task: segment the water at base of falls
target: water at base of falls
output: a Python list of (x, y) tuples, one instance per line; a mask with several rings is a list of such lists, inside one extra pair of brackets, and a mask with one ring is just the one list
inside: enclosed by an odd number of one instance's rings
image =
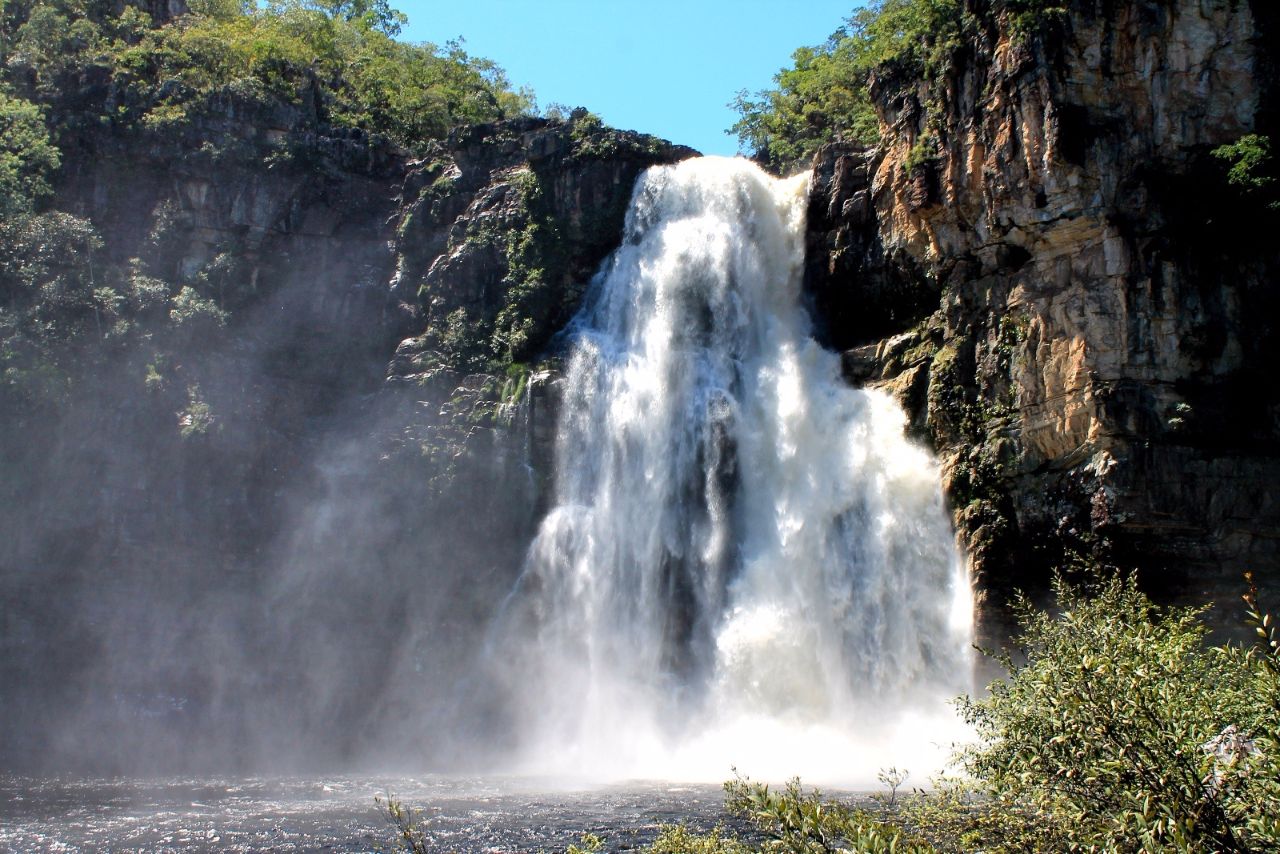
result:
[(648, 171), (636, 187), (622, 246), (597, 279), (574, 329), (558, 424), (555, 495), (490, 643), (489, 659), (505, 689), (523, 769), (611, 778), (724, 779), (733, 765), (756, 778), (801, 775), (812, 781), (868, 783), (880, 767), (936, 768), (956, 730), (945, 700), (969, 688), (970, 592), (941, 496), (937, 466), (926, 451), (904, 438), (905, 416), (891, 397), (849, 387), (841, 377), (838, 356), (815, 343), (801, 298), (807, 177), (774, 180), (743, 159), (702, 158)]
[(151, 854), (158, 852), (352, 852), (397, 851), (397, 834), (373, 801), (391, 792), (424, 820), (432, 849), (460, 854), (561, 851), (591, 832), (607, 837), (606, 851), (633, 850), (654, 840), (663, 824), (683, 823), (705, 832), (724, 820), (720, 787), (655, 783), (602, 786), (589, 789), (565, 788), (545, 779), (476, 778), (333, 775), (309, 778), (182, 778), (42, 779), (0, 777), (0, 852), (64, 851)]

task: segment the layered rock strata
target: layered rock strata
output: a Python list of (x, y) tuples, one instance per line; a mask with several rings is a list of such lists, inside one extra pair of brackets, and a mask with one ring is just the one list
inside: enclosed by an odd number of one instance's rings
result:
[(978, 2), (969, 9), (986, 22), (940, 81), (911, 83), (885, 74), (872, 85), (884, 132), (878, 149), (830, 145), (816, 156), (811, 222), (809, 283), (828, 339), (843, 350), (849, 378), (891, 389), (911, 412), (913, 428), (942, 454), (959, 533), (970, 550), (988, 638), (1008, 630), (1007, 604), (1015, 587), (1042, 595), (1050, 569), (1080, 557), (1140, 568), (1143, 581), (1166, 598), (1224, 602), (1224, 623), (1247, 569), (1280, 581), (1280, 506), (1272, 486), (1279, 474), (1280, 401), (1270, 374), (1277, 361), (1275, 212), (1231, 189), (1214, 148), (1276, 127), (1275, 10), (1234, 0), (1140, 0), (1126, 4), (1079, 0), (1066, 19), (1037, 34), (1020, 34)]

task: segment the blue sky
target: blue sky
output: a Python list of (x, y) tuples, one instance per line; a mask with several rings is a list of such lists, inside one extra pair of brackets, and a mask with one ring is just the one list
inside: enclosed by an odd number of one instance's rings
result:
[(712, 154), (733, 154), (737, 141), (722, 132), (736, 120), (727, 104), (739, 89), (757, 90), (766, 87), (796, 47), (822, 43), (860, 3), (856, 0), (594, 0), (391, 0), (411, 21), (400, 38), (439, 43), (462, 35), (470, 53), (492, 59), (505, 68), (513, 84), (532, 87), (542, 107), (553, 102), (589, 108), (613, 126), (652, 133)]

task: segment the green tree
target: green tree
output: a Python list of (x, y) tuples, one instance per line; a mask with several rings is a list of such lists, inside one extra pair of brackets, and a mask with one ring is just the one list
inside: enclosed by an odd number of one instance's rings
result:
[(362, 25), (370, 29), (375, 29), (391, 36), (399, 35), (403, 27), (408, 21), (407, 17), (399, 11), (391, 8), (387, 0), (303, 0), (303, 6), (321, 11), (333, 18)]
[(1271, 141), (1268, 136), (1257, 134), (1247, 134), (1233, 143), (1215, 148), (1211, 154), (1228, 165), (1227, 182), (1248, 197), (1260, 200), (1273, 210), (1280, 210), (1280, 200), (1276, 199), (1278, 186), (1276, 162), (1272, 150)]
[(10, 221), (20, 215), (32, 212), (38, 200), (50, 193), (49, 175), (58, 168), (60, 161), (59, 150), (50, 142), (41, 108), (32, 102), (12, 96), (0, 89), (0, 220)]
[(741, 117), (729, 132), (737, 135), (743, 148), (779, 166), (798, 162), (826, 142), (842, 138), (872, 145), (879, 137), (878, 121), (869, 97), (869, 78), (874, 70), (892, 67), (899, 73), (914, 75), (934, 75), (958, 45), (963, 13), (959, 0), (881, 0), (855, 12), (822, 46), (800, 48), (792, 55), (793, 65), (774, 76), (775, 87), (752, 95), (742, 91), (731, 105)]
[(533, 110), (532, 95), (514, 90), (501, 69), (491, 61), (470, 55), (458, 41), (439, 46), (396, 41), (406, 18), (385, 0), (275, 0), (263, 5), (236, 0), (192, 0), (190, 13), (156, 26), (145, 12), (127, 4), (119, 11), (105, 0), (8, 0), (0, 13), (0, 56), (18, 94), (87, 122), (95, 105), (84, 100), (83, 76), (108, 77), (99, 120), (120, 128), (142, 127), (168, 133), (232, 96), (239, 101), (317, 102), (321, 121), (378, 133), (407, 148), (419, 148), (461, 124), (492, 121)]

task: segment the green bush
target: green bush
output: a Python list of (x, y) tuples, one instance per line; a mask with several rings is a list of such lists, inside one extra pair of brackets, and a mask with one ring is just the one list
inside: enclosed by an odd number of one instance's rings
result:
[(743, 148), (778, 166), (799, 162), (823, 144), (840, 138), (873, 145), (879, 138), (878, 120), (869, 98), (869, 78), (876, 70), (889, 68), (906, 76), (937, 76), (959, 44), (963, 18), (960, 0), (879, 0), (855, 12), (822, 46), (799, 48), (793, 55), (793, 65), (775, 75), (776, 87), (751, 96), (743, 91), (731, 105), (742, 116), (729, 132), (737, 135)]
[(431, 846), (425, 831), (426, 820), (419, 811), (406, 807), (394, 794), (388, 793), (385, 798), (374, 796), (375, 804), (384, 817), (394, 828), (396, 848), (410, 854), (429, 854)]
[(226, 325), (229, 316), (215, 302), (202, 296), (193, 287), (185, 286), (172, 298), (169, 320), (177, 327), (205, 335), (210, 334)]
[(37, 202), (50, 192), (48, 177), (59, 166), (60, 158), (59, 150), (50, 142), (45, 126), (43, 112), (39, 106), (24, 99), (13, 97), (0, 88), (0, 220), (9, 221), (18, 216), (32, 212)]
[(187, 387), (187, 403), (177, 414), (180, 437), (187, 440), (206, 435), (216, 425), (217, 420), (209, 404), (202, 394), (198, 385), (193, 384)]
[[(88, 221), (58, 211), (38, 214), (20, 213), (10, 218), (0, 217), (0, 371), (3, 375), (0, 392), (12, 394), (26, 407), (60, 400), (72, 386), (74, 376), (92, 360), (82, 358), (85, 351), (109, 338), (123, 309), (120, 294), (95, 277), (94, 256), (101, 246), (101, 239)], [(0, 410), (7, 408), (0, 393)]]
[(930, 136), (926, 137), (916, 142), (910, 149), (902, 164), (902, 169), (908, 173), (912, 173), (937, 161), (937, 140)]
[(1227, 179), (1229, 184), (1242, 192), (1245, 196), (1262, 200), (1271, 210), (1280, 210), (1280, 201), (1277, 197), (1277, 169), (1269, 136), (1249, 133), (1233, 143), (1214, 148), (1212, 154), (1228, 166)]
[(748, 854), (752, 850), (747, 844), (728, 834), (721, 828), (713, 829), (709, 834), (699, 834), (682, 825), (666, 826), (647, 850), (649, 854)]
[(1010, 675), (992, 685), (988, 698), (961, 702), (962, 714), (975, 729), (980, 742), (962, 755), (963, 768), (1004, 808), (1056, 827), (1075, 847), (1141, 851), (1267, 851), (1280, 845), (1280, 758), (1276, 754), (1280, 682), (1275, 673), (1273, 651), (1246, 650), (1233, 646), (1207, 647), (1202, 608), (1157, 609), (1130, 578), (1113, 577), (1078, 587), (1055, 581), (1056, 611), (1050, 614), (1020, 603), (1020, 663), (1006, 655), (1002, 660)]
[(873, 144), (879, 137), (878, 121), (868, 93), (867, 78), (871, 65), (866, 61), (866, 44), (863, 38), (864, 10), (850, 19), (846, 27), (835, 32), (824, 45), (798, 48), (792, 55), (793, 66), (780, 70), (774, 79), (775, 87), (752, 94), (741, 90), (729, 105), (741, 116), (728, 132), (738, 137), (740, 148), (777, 167), (796, 165), (823, 144), (841, 139)]
[(19, 217), (0, 223), (0, 294), (9, 310), (28, 313), (32, 333), (46, 340), (69, 338), (81, 332), (83, 324), (102, 308), (99, 297), (100, 286), (95, 282), (93, 256), (102, 246), (101, 239), (89, 221), (57, 211)]
[(824, 854), (828, 852), (851, 851), (872, 854), (928, 854), (934, 849), (926, 843), (911, 838), (906, 831), (882, 820), (867, 811), (825, 799), (816, 790), (805, 793), (797, 779), (788, 782), (782, 792), (770, 791), (768, 786), (739, 777), (725, 784), (725, 807), (728, 812), (748, 819), (768, 840), (761, 847), (761, 851), (791, 854)]

